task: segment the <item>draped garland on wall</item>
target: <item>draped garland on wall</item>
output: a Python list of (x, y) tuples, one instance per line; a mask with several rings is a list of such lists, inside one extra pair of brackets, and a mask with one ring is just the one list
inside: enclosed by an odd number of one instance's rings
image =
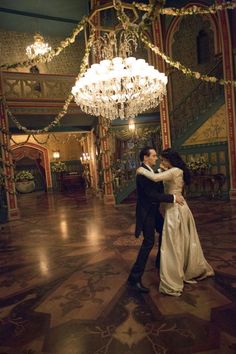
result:
[(57, 138), (57, 136), (53, 133), (51, 133), (46, 136), (45, 140), (41, 141), (36, 137), (36, 135), (31, 134), (27, 136), (27, 137), (24, 142), (19, 142), (15, 141), (13, 137), (11, 135), (10, 140), (17, 146), (21, 146), (27, 143), (31, 137), (40, 145), (45, 145), (49, 143), (49, 141), (53, 138), (58, 144), (59, 142), (61, 146), (62, 145), (66, 144), (71, 141), (75, 141), (79, 143), (81, 143), (87, 138), (83, 136), (81, 137), (77, 137), (76, 134), (73, 134), (69, 133), (67, 137), (67, 138), (62, 140)]
[[(183, 16), (190, 15), (215, 13), (219, 11), (236, 8), (236, 3), (232, 2), (228, 2), (221, 4), (214, 4), (208, 7), (204, 7), (195, 5), (188, 8), (164, 8), (165, 1), (161, 0), (153, 5), (150, 5), (134, 2), (133, 7), (146, 12), (142, 17), (141, 21), (138, 25), (130, 22), (129, 18), (125, 13), (122, 5), (122, 1), (118, 0), (113, 0), (113, 5), (117, 12), (117, 16), (121, 23), (124, 29), (134, 32), (137, 37), (149, 48), (156, 54), (162, 57), (165, 62), (180, 71), (187, 76), (200, 80), (213, 83), (217, 83), (221, 85), (234, 85), (236, 88), (236, 81), (226, 80), (202, 74), (191, 70), (179, 62), (174, 60), (161, 51), (159, 47), (154, 45), (145, 34), (145, 30), (158, 15)], [(85, 48), (85, 53), (81, 63), (80, 70), (76, 80), (83, 76), (89, 64), (88, 60), (91, 48), (93, 46), (95, 39), (95, 33), (96, 29), (94, 25), (89, 21), (89, 17), (84, 17), (76, 27), (71, 36), (62, 41), (58, 47), (43, 55), (38, 55), (35, 59), (13, 64), (4, 64), (0, 66), (0, 69), (10, 69), (22, 66), (29, 66), (50, 61), (68, 46), (74, 43), (76, 37), (85, 27), (88, 22), (91, 27), (92, 25), (92, 30)], [(60, 120), (64, 117), (68, 110), (68, 108), (73, 99), (73, 95), (71, 93), (67, 98), (61, 111), (50, 124), (42, 129), (35, 130), (24, 127), (20, 123), (14, 116), (5, 102), (4, 103), (9, 118), (16, 124), (17, 128), (27, 134), (41, 134), (49, 131), (60, 123)]]
[[(14, 182), (14, 178), (11, 177), (13, 176), (9, 176), (5, 173), (4, 172), (4, 167), (13, 167), (14, 169), (14, 164), (4, 161), (4, 159), (0, 158), (0, 161), (3, 167), (3, 169), (0, 165), (0, 187), (3, 187), (6, 192), (11, 195), (17, 194), (12, 190), (9, 190), (6, 186), (6, 180), (8, 180)], [(0, 141), (0, 149), (2, 149), (6, 151), (7, 153), (12, 155), (12, 150), (8, 148), (7, 144), (5, 144)], [(0, 121), (0, 131), (1, 133), (7, 135), (5, 136), (10, 136), (10, 132), (2, 127), (2, 126)], [(0, 103), (1, 105), (3, 100), (0, 96)]]
[[(73, 99), (73, 97), (72, 93), (70, 93), (65, 102), (62, 110), (48, 126), (41, 129), (36, 130), (32, 129), (26, 129), (28, 128), (22, 126), (18, 120), (14, 117), (6, 103), (5, 102), (5, 107), (8, 115), (11, 119), (16, 125), (18, 129), (24, 131), (24, 133), (29, 134), (41, 134), (47, 132), (51, 129), (59, 124), (61, 119), (62, 119), (67, 112), (69, 106)], [(77, 77), (76, 78), (75, 82), (80, 79), (80, 78), (85, 72), (89, 64), (89, 57), (90, 51), (94, 41), (95, 35), (95, 31), (93, 28), (89, 37), (87, 45), (85, 49), (85, 54), (82, 60), (80, 67), (80, 71)]]
[(214, 14), (218, 11), (220, 11), (230, 9), (234, 9), (236, 8), (236, 4), (229, 1), (226, 2), (221, 4), (214, 4), (206, 8), (202, 6), (198, 5), (194, 5), (189, 7), (190, 8), (165, 8), (161, 7), (158, 5), (142, 4), (142, 3), (133, 2), (133, 5), (139, 10), (148, 12), (151, 11), (156, 5), (156, 14), (166, 15), (173, 16), (180, 16), (193, 15), (210, 14)]
[(21, 67), (27, 67), (36, 65), (40, 63), (44, 63), (49, 62), (56, 56), (57, 56), (67, 47), (73, 43), (74, 43), (76, 38), (80, 32), (84, 29), (85, 25), (87, 22), (87, 17), (83, 17), (83, 18), (75, 28), (72, 33), (71, 36), (66, 38), (62, 41), (61, 41), (59, 46), (42, 55), (39, 55), (34, 59), (12, 64), (5, 63), (5, 64), (0, 65), (0, 70), (7, 70), (16, 68)]

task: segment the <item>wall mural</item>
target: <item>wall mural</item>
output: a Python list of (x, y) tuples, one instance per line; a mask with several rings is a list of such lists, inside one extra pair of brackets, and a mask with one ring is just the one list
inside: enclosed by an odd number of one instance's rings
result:
[(224, 104), (216, 113), (212, 116), (193, 134), (184, 144), (185, 146), (188, 145), (206, 144), (227, 141), (227, 139), (226, 108)]

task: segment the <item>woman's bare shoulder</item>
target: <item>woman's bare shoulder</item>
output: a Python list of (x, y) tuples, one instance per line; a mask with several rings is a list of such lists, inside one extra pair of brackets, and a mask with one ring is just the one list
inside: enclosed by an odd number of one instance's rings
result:
[(177, 167), (172, 167), (171, 169), (174, 174), (176, 175), (183, 174), (183, 170)]

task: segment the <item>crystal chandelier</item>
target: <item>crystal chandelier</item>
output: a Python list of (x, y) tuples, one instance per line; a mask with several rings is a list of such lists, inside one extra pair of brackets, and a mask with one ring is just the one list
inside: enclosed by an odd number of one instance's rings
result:
[[(85, 113), (97, 116), (101, 116), (113, 120), (118, 118), (123, 119), (133, 118), (143, 112), (151, 109), (157, 106), (163, 98), (166, 93), (167, 77), (152, 66), (147, 63), (144, 59), (137, 59), (131, 56), (127, 56), (130, 52), (130, 43), (134, 40), (134, 36), (128, 34), (126, 37), (124, 34), (120, 48), (119, 55), (112, 58), (111, 52), (104, 43), (104, 38), (99, 48), (104, 50), (105, 55), (111, 58), (102, 60), (97, 64), (93, 64), (86, 72), (76, 83), (72, 90), (76, 102)], [(117, 43), (114, 35), (110, 44), (117, 49)]]
[(44, 40), (43, 36), (42, 36), (38, 33), (36, 33), (34, 37), (34, 44), (31, 45), (26, 48), (26, 55), (27, 55), (29, 59), (34, 59), (36, 56), (45, 54), (51, 50), (51, 47), (48, 46), (48, 43), (45, 43)]

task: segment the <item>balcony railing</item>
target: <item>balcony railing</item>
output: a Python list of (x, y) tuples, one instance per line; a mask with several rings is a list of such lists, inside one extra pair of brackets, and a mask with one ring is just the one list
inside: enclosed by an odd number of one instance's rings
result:
[[(184, 134), (195, 121), (199, 119), (200, 115), (207, 111), (220, 97), (224, 97), (224, 86), (217, 84), (211, 84), (203, 81), (186, 97), (184, 99), (170, 114), (170, 118), (172, 139), (174, 143)], [(222, 77), (223, 71), (222, 61), (219, 61), (215, 66), (208, 74), (210, 76)]]
[(21, 73), (11, 72), (3, 72), (2, 75), (3, 89), (5, 97), (8, 101), (18, 99), (25, 100), (34, 99), (60, 101), (64, 101), (70, 92), (72, 87), (75, 82), (75, 77), (71, 76), (58, 75), (42, 74)]

